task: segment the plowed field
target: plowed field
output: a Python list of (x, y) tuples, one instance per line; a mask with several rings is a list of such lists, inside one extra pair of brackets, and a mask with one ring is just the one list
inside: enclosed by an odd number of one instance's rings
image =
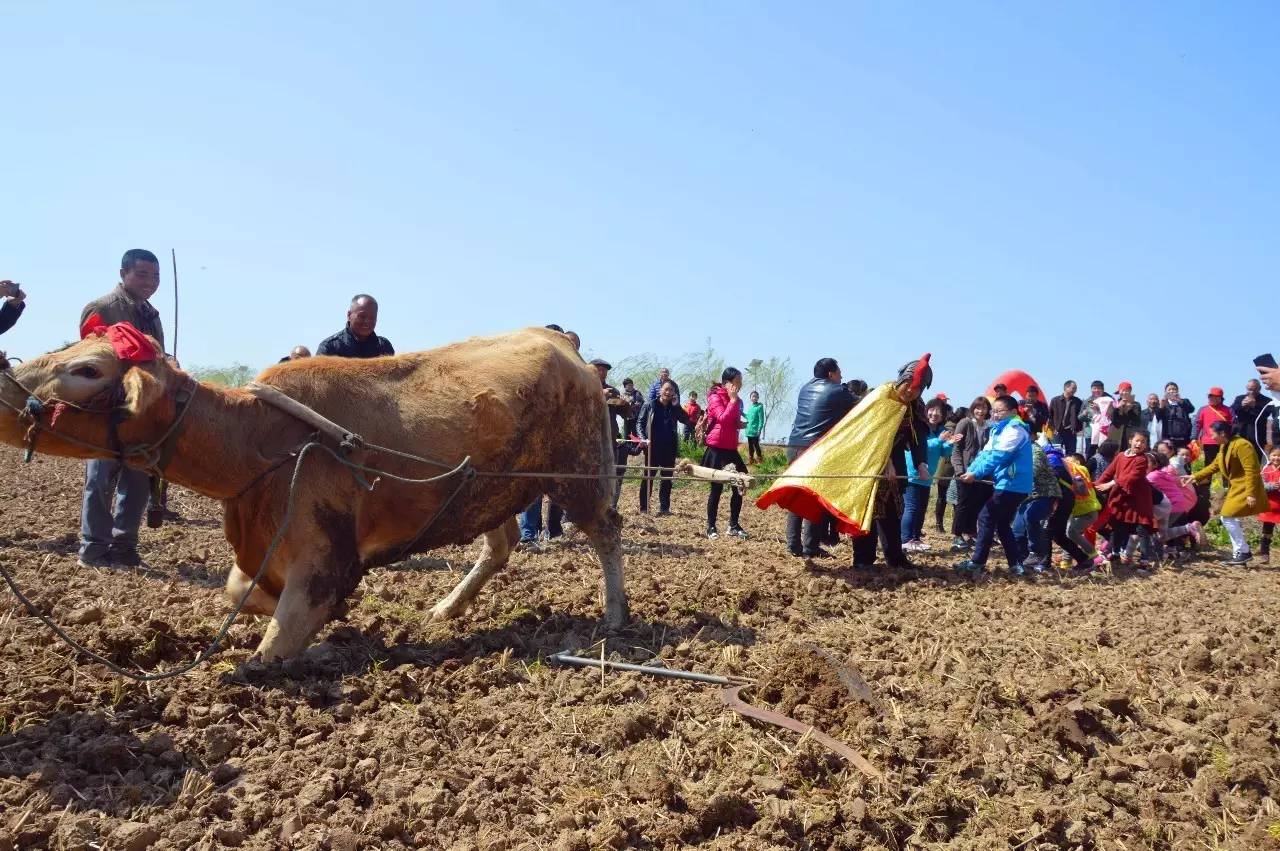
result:
[[(74, 657), (6, 592), (0, 599), (0, 848), (412, 848), (478, 849), (702, 848), (1280, 849), (1280, 670), (1277, 666), (1280, 573), (1202, 563), (1145, 573), (1015, 580), (1000, 571), (977, 583), (951, 576), (949, 554), (916, 556), (919, 570), (853, 573), (847, 543), (814, 565), (786, 554), (780, 513), (746, 510), (747, 541), (702, 538), (703, 489), (678, 488), (673, 518), (637, 515), (633, 483), (623, 495), (632, 625), (620, 634), (602, 636), (598, 565), (579, 536), (515, 557), (464, 618), (444, 625), (427, 623), (426, 612), (456, 581), (480, 547), (451, 549), (368, 574), (344, 618), (329, 625), (306, 656), (279, 666), (243, 666), (262, 634), (263, 621), (240, 621), (214, 662), (182, 678), (144, 687)], [(156, 671), (192, 658), (214, 635), (228, 607), (220, 588), (230, 557), (215, 503), (179, 490), (172, 501), (186, 519), (142, 534), (149, 571), (83, 570), (75, 560), (82, 466), (44, 457), (25, 467), (6, 449), (0, 455), (0, 557), (43, 609), (87, 645), (117, 661)], [(743, 698), (814, 725), (866, 757), (886, 778), (874, 780), (808, 737), (742, 718), (722, 707), (719, 687), (548, 665), (545, 656), (563, 650), (755, 679)], [(871, 689), (869, 702), (845, 688), (831, 657), (859, 672)]]

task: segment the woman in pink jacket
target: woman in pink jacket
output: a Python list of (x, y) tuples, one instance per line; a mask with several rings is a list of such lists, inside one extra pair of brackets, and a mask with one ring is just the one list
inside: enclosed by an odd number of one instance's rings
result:
[[(707, 394), (707, 424), (706, 449), (701, 461), (702, 466), (718, 470), (730, 465), (743, 474), (749, 471), (740, 454), (738, 432), (745, 424), (742, 403), (739, 396), (743, 381), (741, 372), (732, 366), (723, 370), (720, 383), (712, 385)], [(724, 484), (712, 483), (707, 504), (707, 537), (713, 540), (719, 537), (716, 525), (719, 504)], [(738, 523), (744, 496), (735, 488), (731, 494), (729, 535), (744, 539), (748, 536)]]
[(1196, 522), (1170, 527), (1170, 520), (1188, 512), (1195, 506), (1197, 497), (1194, 489), (1181, 483), (1179, 474), (1169, 463), (1168, 458), (1162, 453), (1157, 452), (1149, 455), (1149, 462), (1152, 468), (1147, 475), (1147, 481), (1163, 495), (1164, 499), (1159, 503), (1153, 505), (1153, 513), (1158, 525), (1160, 540), (1164, 542), (1190, 534), (1198, 543), (1201, 533), (1200, 524)]

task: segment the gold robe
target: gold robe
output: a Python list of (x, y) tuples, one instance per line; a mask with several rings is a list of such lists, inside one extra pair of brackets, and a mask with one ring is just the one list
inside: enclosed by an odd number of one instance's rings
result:
[[(762, 509), (774, 504), (813, 522), (820, 522), (825, 511), (833, 515), (840, 531), (857, 536), (870, 533), (880, 490), (895, 485), (878, 477), (885, 472), (897, 434), (908, 406), (898, 398), (894, 381), (880, 386), (870, 393), (834, 427), (802, 453), (757, 501), (757, 506)], [(856, 475), (862, 478), (818, 478), (824, 476)]]

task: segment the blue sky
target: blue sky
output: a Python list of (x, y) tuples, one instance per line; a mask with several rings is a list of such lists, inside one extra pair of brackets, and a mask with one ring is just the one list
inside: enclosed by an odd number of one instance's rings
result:
[[(129, 246), (179, 252), (182, 312), (179, 356), (186, 365), (244, 362), (257, 367), (339, 329), (351, 294), (372, 291), (383, 304), (379, 330), (403, 351), (530, 324), (558, 323), (579, 330), (589, 351), (613, 359), (645, 351), (673, 357), (712, 344), (741, 366), (754, 357), (791, 356), (802, 376), (819, 356), (837, 356), (847, 376), (879, 381), (921, 350), (933, 351), (939, 389), (967, 400), (1005, 368), (1024, 368), (1053, 389), (1065, 378), (1129, 380), (1144, 394), (1174, 376), (1197, 402), (1211, 383), (1239, 393), (1256, 354), (1280, 348), (1273, 305), (1280, 245), (1278, 5), (1270, 3), (882, 3), (379, 3), (362, 10), (345, 3), (212, 4), (10, 5), (0, 12), (5, 128), (0, 138), (0, 276), (21, 280), (31, 293), (28, 313), (0, 344), (26, 356), (71, 338), (82, 305), (115, 284), (119, 255)], [(172, 323), (168, 263), (155, 304)]]

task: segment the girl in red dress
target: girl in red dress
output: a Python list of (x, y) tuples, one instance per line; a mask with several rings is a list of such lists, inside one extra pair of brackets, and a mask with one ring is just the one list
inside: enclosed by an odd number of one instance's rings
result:
[(1131, 436), (1128, 449), (1115, 457), (1097, 480), (1096, 491), (1109, 493), (1105, 511), (1112, 528), (1110, 558), (1114, 564), (1123, 557), (1127, 564), (1130, 560), (1128, 545), (1130, 538), (1135, 535), (1145, 539), (1155, 526), (1151, 488), (1146, 478), (1149, 468), (1147, 456), (1148, 438), (1146, 432), (1138, 431)]
[(1260, 547), (1260, 554), (1263, 559), (1268, 559), (1272, 538), (1276, 524), (1280, 522), (1280, 447), (1270, 449), (1267, 463), (1261, 471), (1269, 507), (1257, 518), (1263, 523)]

